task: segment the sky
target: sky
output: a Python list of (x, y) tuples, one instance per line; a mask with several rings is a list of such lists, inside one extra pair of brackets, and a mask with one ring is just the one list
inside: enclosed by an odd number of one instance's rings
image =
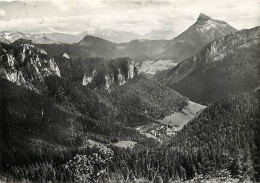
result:
[(8, 30), (26, 32), (63, 32), (75, 34), (84, 31), (91, 31), (97, 29), (111, 29), (119, 31), (129, 31), (140, 34), (144, 34), (154, 30), (172, 30), (178, 34), (184, 31), (196, 21), (201, 12), (213, 18), (225, 21), (237, 29), (249, 29), (260, 25), (260, 0), (75, 0), (71, 1), (65, 0), (39, 1), (11, 1), (13, 0), (4, 1), (0, 0), (0, 31), (4, 30)]

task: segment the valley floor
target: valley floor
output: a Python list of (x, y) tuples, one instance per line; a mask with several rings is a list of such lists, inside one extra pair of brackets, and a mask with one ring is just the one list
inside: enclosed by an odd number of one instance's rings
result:
[(163, 119), (158, 121), (161, 122), (163, 124), (167, 125), (175, 131), (178, 131), (182, 129), (185, 124), (186, 124), (200, 113), (206, 106), (190, 101), (187, 107), (183, 109), (179, 112), (176, 112), (169, 116), (167, 116)]
[(165, 136), (170, 136), (175, 134), (175, 132), (181, 130), (183, 127), (185, 125), (194, 118), (200, 114), (200, 113), (206, 106), (190, 101), (189, 100), (189, 104), (183, 109), (179, 112), (176, 112), (168, 116), (167, 116), (161, 120), (158, 120), (159, 124), (154, 123), (136, 127), (136, 131), (137, 130), (142, 134), (146, 135), (148, 138), (152, 138), (161, 142)]

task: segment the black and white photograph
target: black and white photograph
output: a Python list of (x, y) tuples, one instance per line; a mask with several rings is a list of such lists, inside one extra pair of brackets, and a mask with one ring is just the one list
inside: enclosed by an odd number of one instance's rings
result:
[(0, 183), (256, 183), (260, 182), (260, 0), (0, 0)]

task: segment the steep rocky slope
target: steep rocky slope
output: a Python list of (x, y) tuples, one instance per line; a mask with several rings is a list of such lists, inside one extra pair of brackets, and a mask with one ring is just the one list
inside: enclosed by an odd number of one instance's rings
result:
[(259, 46), (260, 38), (259, 40), (260, 28), (258, 27), (248, 30), (243, 30), (233, 34), (230, 34), (214, 41), (209, 44), (196, 55), (178, 64), (175, 68), (157, 75), (156, 78), (194, 101), (205, 103), (211, 102), (223, 95), (235, 93), (243, 91), (250, 91), (259, 86), (259, 65), (260, 61), (259, 57), (260, 55)]
[(97, 85), (102, 84), (101, 80), (103, 80), (105, 85), (106, 89), (110, 90), (111, 85), (115, 83), (119, 85), (120, 86), (125, 84), (128, 80), (132, 79), (139, 74), (137, 68), (134, 63), (130, 58), (120, 58), (122, 59), (118, 59), (110, 60), (108, 64), (106, 69), (100, 65), (97, 64), (95, 67), (88, 67), (88, 72), (84, 72), (84, 75), (82, 83), (84, 86), (87, 85), (94, 83)]
[(36, 47), (32, 42), (27, 40), (20, 39), (15, 41), (15, 42), (11, 44), (7, 44), (1, 43), (0, 48), (0, 77), (6, 79), (19, 85), (21, 85), (39, 92), (39, 90), (43, 89), (44, 82), (44, 78), (50, 75), (60, 76), (60, 71), (58, 67), (53, 58), (49, 57), (45, 51)]

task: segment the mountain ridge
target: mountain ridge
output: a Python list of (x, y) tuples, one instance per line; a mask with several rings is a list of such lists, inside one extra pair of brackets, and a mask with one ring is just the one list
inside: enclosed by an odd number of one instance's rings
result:
[(196, 55), (179, 63), (176, 67), (167, 71), (160, 73), (155, 77), (188, 97), (198, 102), (205, 102), (206, 98), (208, 98), (208, 102), (213, 100), (225, 93), (230, 93), (241, 91), (247, 91), (258, 86), (259, 85), (258, 81), (259, 77), (258, 71), (259, 63), (259, 49), (258, 51), (260, 26), (252, 29), (239, 31), (233, 34), (230, 34), (213, 41), (206, 46)]
[(87, 36), (86, 38), (96, 39), (96, 44), (92, 43), (93, 46), (85, 47), (79, 45), (84, 43), (84, 38), (80, 43), (76, 43), (71, 45), (41, 45), (38, 46), (45, 48), (49, 52), (58, 55), (62, 54), (68, 50), (72, 51), (68, 54), (72, 57), (83, 57), (87, 58), (95, 56), (110, 58), (125, 57), (129, 57), (137, 61), (154, 60), (174, 60), (175, 62), (179, 62), (185, 59), (190, 57), (195, 54), (207, 44), (215, 39), (216, 39), (227, 34), (235, 32), (236, 30), (224, 22), (210, 19), (199, 25), (197, 21), (185, 31), (178, 36), (170, 40), (154, 40), (138, 39), (125, 43), (121, 43), (117, 44), (100, 38), (99, 39), (92, 36)]

